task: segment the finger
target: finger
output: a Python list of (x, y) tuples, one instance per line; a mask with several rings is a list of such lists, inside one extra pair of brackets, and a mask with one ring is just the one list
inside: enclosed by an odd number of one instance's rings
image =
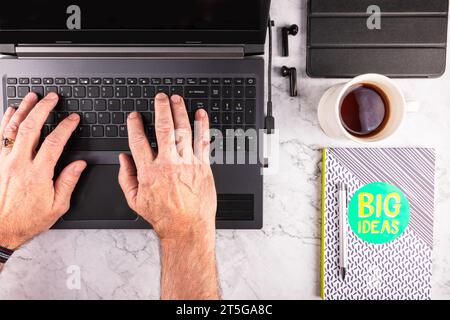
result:
[(128, 204), (131, 209), (135, 210), (136, 200), (138, 192), (138, 187), (139, 185), (137, 177), (137, 170), (132, 158), (125, 154), (120, 154), (119, 157), (120, 164), (119, 177), (119, 183), (123, 191)]
[(78, 114), (73, 113), (65, 119), (53, 130), (51, 134), (47, 136), (42, 145), (36, 156), (34, 161), (39, 165), (44, 168), (48, 168), (49, 172), (53, 173), (54, 168), (62, 153), (64, 148), (72, 134), (75, 130), (79, 124), (80, 118)]
[(19, 128), (17, 137), (14, 147), (22, 153), (25, 152), (29, 152), (30, 154), (34, 152), (38, 143), (41, 133), (42, 128), (51, 111), (54, 109), (57, 104), (59, 99), (58, 95), (54, 93), (50, 93), (45, 97), (37, 103), (20, 125)]
[(158, 157), (160, 156), (169, 158), (177, 154), (176, 150), (175, 141), (174, 125), (173, 120), (172, 113), (169, 100), (166, 94), (160, 93), (155, 97), (155, 129), (158, 146)]
[[(10, 121), (15, 112), (15, 109), (11, 107), (8, 107), (3, 116), (2, 120), (0, 124), (0, 138), (3, 138), (4, 135), (3, 135), (5, 128)], [(0, 149), (2, 148), (2, 144), (0, 144)]]
[[(35, 93), (28, 93), (24, 98), (19, 106), (19, 108), (15, 111), (10, 120), (6, 126), (3, 133), (3, 137), (8, 138), (14, 140), (16, 139), (18, 133), (19, 127), (28, 115), (39, 99)], [(11, 148), (2, 148), (2, 154), (8, 154), (11, 150)]]
[(210, 144), (209, 121), (208, 116), (205, 110), (201, 109), (196, 112), (195, 116), (194, 143), (194, 153), (196, 157), (200, 161), (205, 164), (210, 164)]
[(129, 115), (127, 122), (128, 130), (128, 136), (130, 149), (135, 162), (139, 170), (144, 170), (145, 166), (150, 163), (154, 160), (154, 153), (151, 147), (145, 132), (143, 123), (141, 115), (137, 112), (134, 112)]
[(177, 150), (180, 156), (187, 160), (192, 159), (193, 152), (192, 141), (192, 131), (186, 107), (183, 99), (179, 95), (175, 95), (171, 97), (171, 109), (173, 116), (176, 144)]
[(55, 183), (55, 192), (53, 208), (54, 212), (60, 217), (69, 210), (71, 196), (77, 184), (82, 173), (85, 169), (87, 167), (87, 163), (84, 161), (77, 161), (72, 163), (65, 167), (57, 179)]

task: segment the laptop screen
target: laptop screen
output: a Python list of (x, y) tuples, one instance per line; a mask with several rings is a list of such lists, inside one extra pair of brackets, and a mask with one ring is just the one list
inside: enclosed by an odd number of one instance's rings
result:
[(188, 43), (209, 44), (257, 44), (264, 43), (270, 0), (175, 0), (128, 0), (119, 2), (103, 0), (30, 0), (25, 2), (8, 1), (1, 4), (0, 17), (0, 43), (86, 43), (163, 44), (184, 44)]

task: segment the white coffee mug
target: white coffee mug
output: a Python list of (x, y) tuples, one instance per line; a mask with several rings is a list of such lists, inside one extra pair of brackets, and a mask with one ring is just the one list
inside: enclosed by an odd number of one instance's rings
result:
[[(387, 77), (379, 74), (365, 74), (352, 79), (350, 82), (334, 86), (327, 90), (319, 102), (318, 111), (318, 116), (320, 125), (325, 133), (331, 138), (340, 139), (346, 138), (359, 143), (369, 143), (382, 141), (390, 137), (396, 133), (403, 123), (407, 112), (413, 112), (418, 110), (419, 106), (418, 102), (406, 102), (404, 95), (394, 81)], [(389, 102), (389, 117), (386, 121), (384, 128), (379, 132), (370, 136), (359, 136), (353, 135), (346, 130), (342, 122), (340, 110), (343, 100), (351, 88), (361, 84), (372, 85), (382, 90)]]

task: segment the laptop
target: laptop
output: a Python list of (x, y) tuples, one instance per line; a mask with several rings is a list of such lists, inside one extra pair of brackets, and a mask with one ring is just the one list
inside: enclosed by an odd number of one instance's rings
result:
[[(83, 158), (89, 164), (73, 195), (70, 211), (53, 226), (58, 229), (144, 229), (152, 227), (129, 208), (118, 183), (118, 154), (129, 151), (127, 136), (126, 117), (131, 111), (139, 111), (143, 116), (148, 137), (153, 147), (157, 148), (154, 130), (154, 97), (158, 92), (183, 95), (191, 118), (199, 107), (208, 111), (212, 128), (220, 132), (231, 129), (262, 130), (264, 121), (264, 48), (270, 4), (270, 0), (245, 0), (146, 1), (130, 0), (118, 6), (109, 1), (63, 0), (55, 1), (41, 0), (24, 3), (8, 2), (1, 3), (0, 18), (0, 100), (3, 104), (1, 116), (8, 106), (17, 107), (24, 96), (31, 91), (43, 96), (50, 92), (57, 92), (61, 98), (60, 103), (50, 115), (42, 131), (42, 138), (49, 134), (62, 119), (72, 112), (80, 113), (82, 121), (66, 148), (57, 169), (72, 161)], [(263, 179), (261, 173), (261, 161), (250, 163), (212, 164), (218, 195), (217, 228), (257, 229), (262, 227)], [(254, 145), (247, 136), (242, 150), (246, 156)], [(231, 152), (223, 142), (224, 154)]]

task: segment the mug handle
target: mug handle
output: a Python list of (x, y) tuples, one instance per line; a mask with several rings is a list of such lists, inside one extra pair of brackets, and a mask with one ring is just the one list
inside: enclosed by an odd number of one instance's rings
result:
[(406, 109), (408, 113), (415, 113), (419, 112), (421, 105), (419, 101), (406, 101)]

